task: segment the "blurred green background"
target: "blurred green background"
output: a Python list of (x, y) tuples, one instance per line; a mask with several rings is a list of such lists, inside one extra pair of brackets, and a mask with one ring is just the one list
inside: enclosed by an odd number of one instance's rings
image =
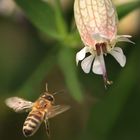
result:
[[(122, 47), (127, 58), (127, 65), (122, 69), (116, 61), (109, 55), (105, 58), (109, 77), (114, 83), (106, 91), (101, 77), (92, 73), (87, 75), (82, 71), (80, 66), (77, 67), (75, 63), (75, 57), (76, 53), (83, 45), (81, 41), (74, 22), (73, 11), (73, 0), (62, 0), (60, 4), (60, 0), (55, 0), (47, 2), (39, 0), (1, 0), (0, 3), (0, 108), (0, 140), (7, 140), (11, 139), (16, 140), (21, 140), (25, 139), (22, 133), (22, 126), (27, 115), (27, 113), (17, 114), (8, 108), (4, 103), (5, 99), (12, 96), (19, 96), (32, 101), (36, 100), (45, 89), (45, 83), (48, 83), (50, 92), (54, 92), (64, 90), (63, 93), (56, 95), (56, 104), (67, 104), (71, 106), (70, 110), (50, 120), (51, 140), (105, 140), (140, 140), (140, 65), (140, 39), (139, 35), (140, 17), (139, 10), (140, 4), (139, 0), (119, 4), (114, 0), (115, 4), (117, 4), (117, 9), (120, 20), (119, 34), (130, 34), (133, 36), (132, 40), (137, 44), (121, 43), (117, 45)], [(44, 140), (48, 139), (45, 131), (45, 127), (42, 125), (37, 133), (28, 139), (40, 140)]]

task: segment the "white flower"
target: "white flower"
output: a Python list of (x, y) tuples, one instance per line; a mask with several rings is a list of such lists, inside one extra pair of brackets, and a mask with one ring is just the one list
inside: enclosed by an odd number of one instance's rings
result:
[[(83, 70), (85, 73), (89, 73), (92, 68), (92, 72), (96, 74), (103, 75), (104, 80), (105, 84), (110, 84), (112, 83), (108, 80), (104, 59), (104, 55), (111, 54), (117, 61), (122, 67), (124, 67), (126, 63), (126, 58), (121, 48), (115, 46), (117, 42), (121, 42), (121, 41), (133, 43), (129, 38), (132, 36), (128, 35), (117, 35), (117, 28), (118, 20), (116, 11), (113, 4), (111, 0), (75, 0), (74, 7), (74, 11), (76, 23), (79, 32), (82, 40), (85, 45), (85, 46), (82, 50), (78, 52), (76, 56), (76, 60), (77, 64), (81, 61), (81, 66)], [(88, 56), (85, 54), (89, 53), (90, 55)]]
[[(81, 62), (81, 66), (83, 70), (85, 73), (89, 73), (92, 68), (93, 73), (101, 75), (103, 75), (103, 77), (106, 85), (111, 83), (108, 79), (106, 69), (104, 60), (104, 56), (102, 55), (106, 55), (108, 53), (112, 55), (122, 67), (124, 67), (126, 63), (126, 58), (121, 48), (117, 47), (109, 48), (110, 47), (112, 46), (106, 46), (111, 44), (110, 43), (108, 44), (104, 42), (105, 43), (98, 43), (95, 45), (96, 49), (95, 50), (89, 47), (85, 47), (77, 53), (76, 57), (76, 61), (78, 65), (79, 61), (83, 61)], [(125, 36), (121, 36), (117, 37), (118, 41), (123, 41), (132, 42)], [(89, 53), (91, 54), (87, 57), (86, 58), (86, 53), (90, 52)], [(110, 49), (108, 51), (107, 47), (108, 48)]]
[[(84, 63), (83, 61), (82, 66), (82, 67), (85, 73), (90, 73), (89, 72), (90, 70), (87, 72), (86, 71), (83, 67), (83, 65), (85, 62), (86, 60), (89, 64), (90, 59), (91, 60), (93, 61), (95, 57), (99, 57), (104, 54), (106, 55), (108, 53), (112, 55), (118, 62), (122, 67), (124, 67), (126, 62), (126, 58), (124, 54), (123, 53), (122, 49), (118, 47), (114, 47), (111, 49), (108, 50), (106, 49), (112, 46), (107, 46), (109, 47), (105, 46), (108, 44), (102, 43), (98, 43), (99, 47), (100, 47), (99, 49), (91, 50), (92, 48), (86, 46), (77, 53), (76, 58), (76, 62), (78, 65), (79, 61), (83, 60), (84, 59)], [(116, 41), (116, 43), (118, 39), (118, 42), (122, 41), (134, 43), (130, 40), (128, 39), (132, 37), (128, 35), (123, 35), (121, 36), (117, 36)], [(88, 52), (92, 54), (86, 58), (88, 59), (85, 59), (84, 58), (86, 57), (86, 53), (88, 53)], [(96, 61), (97, 61), (100, 59), (98, 58)], [(98, 74), (98, 72), (96, 73), (95, 71), (94, 73)], [(91, 63), (90, 63), (91, 65), (93, 64)], [(100, 48), (100, 53), (99, 51)], [(109, 45), (111, 45), (110, 43)], [(90, 57), (91, 56), (93, 57)], [(95, 63), (96, 65), (96, 62)]]

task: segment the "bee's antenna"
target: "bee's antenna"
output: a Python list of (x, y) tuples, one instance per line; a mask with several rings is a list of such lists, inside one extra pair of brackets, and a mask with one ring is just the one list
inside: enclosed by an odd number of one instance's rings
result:
[(52, 94), (53, 96), (60, 93), (64, 92), (66, 90), (61, 90), (57, 92), (55, 92)]
[(48, 84), (46, 82), (46, 91), (48, 91)]

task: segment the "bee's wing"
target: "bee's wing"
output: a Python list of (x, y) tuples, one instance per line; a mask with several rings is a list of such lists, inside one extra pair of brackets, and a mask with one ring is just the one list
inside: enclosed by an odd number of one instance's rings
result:
[(16, 112), (23, 112), (28, 111), (32, 108), (33, 104), (32, 102), (24, 100), (24, 99), (17, 97), (13, 97), (6, 99), (5, 102), (8, 107), (11, 108)]
[(57, 115), (58, 115), (68, 110), (69, 108), (70, 110), (70, 106), (66, 105), (55, 105), (57, 106), (53, 106), (46, 116), (48, 119), (56, 116)]

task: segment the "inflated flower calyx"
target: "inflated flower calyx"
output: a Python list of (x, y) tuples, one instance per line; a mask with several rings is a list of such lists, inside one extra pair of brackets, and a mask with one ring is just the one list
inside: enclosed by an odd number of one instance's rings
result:
[[(91, 69), (93, 71), (92, 72), (99, 75), (103, 75), (103, 77), (105, 85), (111, 84), (112, 82), (108, 80), (105, 63), (104, 60), (104, 55), (111, 54), (117, 61), (122, 67), (124, 67), (126, 63), (126, 58), (121, 48), (120, 47), (116, 47), (116, 43), (119, 42), (127, 42), (134, 43), (128, 38), (132, 38), (131, 37), (130, 35), (117, 35), (117, 33), (118, 19), (116, 10), (111, 0), (75, 0), (74, 7), (74, 12), (76, 24), (80, 35), (85, 47), (79, 51), (76, 55), (76, 59), (77, 65), (81, 60), (81, 66), (84, 72), (89, 73)], [(86, 56), (87, 53), (90, 53), (90, 56)]]

